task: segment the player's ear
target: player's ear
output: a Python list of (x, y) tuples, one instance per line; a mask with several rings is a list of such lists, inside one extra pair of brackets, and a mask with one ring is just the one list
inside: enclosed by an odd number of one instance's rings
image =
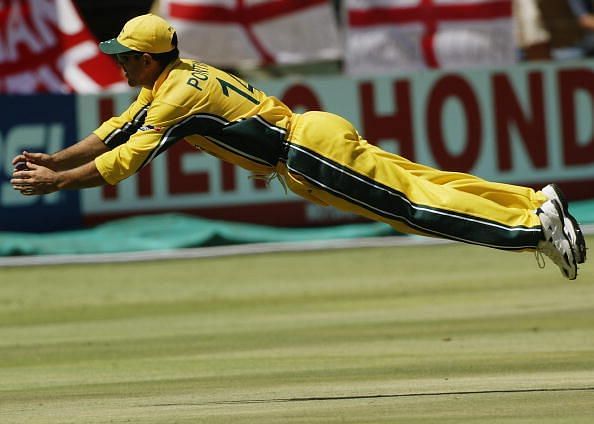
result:
[(154, 60), (154, 58), (148, 53), (143, 53), (141, 59), (144, 66), (147, 66), (151, 64)]

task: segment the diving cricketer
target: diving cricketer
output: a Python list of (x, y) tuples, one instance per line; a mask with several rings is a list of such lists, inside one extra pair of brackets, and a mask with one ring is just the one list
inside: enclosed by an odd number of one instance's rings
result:
[(389, 224), (399, 231), (449, 239), (509, 251), (530, 251), (550, 257), (566, 278), (576, 279), (579, 264), (586, 260), (586, 245), (578, 222), (569, 214), (567, 203), (558, 187), (551, 183), (538, 192), (526, 187), (490, 182), (468, 174), (442, 171), (418, 164), (369, 144), (348, 121), (334, 114), (317, 111), (295, 114), (278, 99), (267, 95), (240, 78), (197, 60), (180, 59), (175, 31), (167, 21), (151, 13), (130, 19), (116, 38), (99, 43), (104, 53), (114, 56), (123, 69), (130, 86), (142, 88), (138, 97), (123, 114), (109, 119), (91, 134), (76, 144), (53, 154), (24, 152), (13, 159), (13, 164), (26, 161), (26, 169), (15, 169), (11, 181), (13, 187), (24, 195), (40, 195), (66, 189), (79, 189), (117, 183), (137, 172), (182, 138), (196, 147), (264, 178), (279, 178), (289, 189), (306, 199)]

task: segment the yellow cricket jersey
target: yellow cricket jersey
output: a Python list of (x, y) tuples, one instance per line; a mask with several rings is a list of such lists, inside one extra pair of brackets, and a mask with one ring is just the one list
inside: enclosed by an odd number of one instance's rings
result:
[(276, 173), (291, 191), (309, 200), (390, 224), (398, 231), (428, 235), (507, 250), (535, 250), (542, 238), (542, 226), (535, 210), (547, 200), (545, 195), (530, 188), (490, 182), (469, 174), (442, 171), (409, 161), (402, 157), (381, 150), (361, 137), (350, 122), (334, 114), (319, 111), (293, 114), (287, 106), (232, 75), (202, 63), (189, 60), (178, 60), (165, 69), (151, 90), (142, 88), (137, 99), (126, 112), (107, 121), (95, 132), (112, 150), (96, 158), (95, 164), (107, 183), (115, 184), (136, 172), (177, 141), (182, 139), (224, 160), (241, 166), (257, 174)]
[(113, 185), (135, 173), (176, 142), (182, 139), (199, 148), (223, 160), (240, 166), (257, 174), (270, 174), (280, 158), (292, 111), (279, 100), (256, 89), (238, 77), (198, 61), (179, 59), (167, 67), (158, 78), (152, 90), (143, 88), (136, 99), (124, 113), (105, 122), (94, 132), (111, 150), (95, 158), (96, 167), (106, 181)]

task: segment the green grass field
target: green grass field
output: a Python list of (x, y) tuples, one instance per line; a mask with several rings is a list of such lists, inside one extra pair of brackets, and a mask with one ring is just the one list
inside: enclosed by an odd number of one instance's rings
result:
[(359, 249), (106, 265), (54, 266), (0, 269), (0, 423), (214, 423), (594, 423), (594, 265), (583, 265), (577, 281), (568, 282), (549, 260), (545, 270), (538, 269), (533, 255), (500, 252), (478, 247), (455, 245)]

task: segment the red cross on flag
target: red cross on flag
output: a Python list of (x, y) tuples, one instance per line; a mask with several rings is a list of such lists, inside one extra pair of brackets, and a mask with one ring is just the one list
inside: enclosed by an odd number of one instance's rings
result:
[(107, 90), (123, 90), (128, 88), (121, 71), (112, 59), (100, 52), (95, 39), (87, 28), (70, 0), (13, 0), (0, 2), (0, 93), (19, 94), (28, 94), (38, 92), (61, 93), (95, 93)]
[(178, 33), (181, 56), (195, 57), (216, 66), (231, 67), (252, 67), (270, 64), (295, 64), (311, 61), (333, 60), (342, 57), (335, 16), (329, 0), (161, 0), (161, 15), (170, 21)]
[(439, 68), (446, 69), (508, 65), (516, 62), (516, 55), (512, 16), (512, 0), (346, 0), (348, 23), (346, 47), (346, 71), (351, 74), (368, 74), (391, 73), (398, 71), (412, 71), (425, 68)]

